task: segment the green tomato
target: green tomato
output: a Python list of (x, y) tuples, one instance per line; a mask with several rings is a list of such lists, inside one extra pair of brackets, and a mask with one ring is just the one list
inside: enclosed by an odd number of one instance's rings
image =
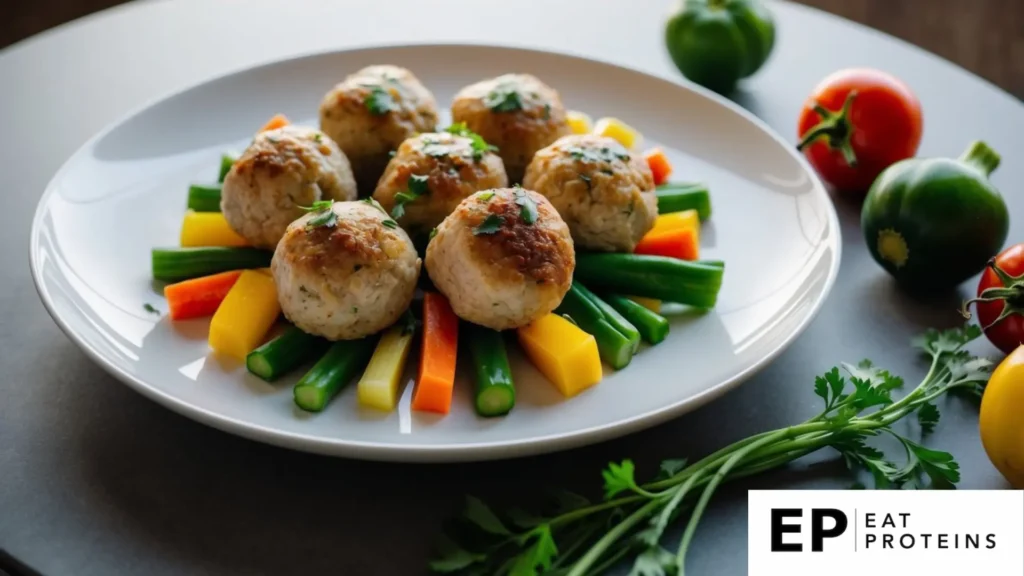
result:
[(866, 243), (874, 259), (901, 284), (914, 291), (939, 291), (951, 288), (983, 270), (990, 258), (999, 253), (1008, 235), (1009, 219), (1007, 207), (1001, 195), (987, 178), (1000, 164), (1000, 156), (984, 143), (976, 142), (958, 159), (908, 159), (892, 165), (877, 178), (864, 201), (861, 222)]
[(772, 15), (760, 0), (679, 0), (667, 22), (665, 38), (669, 53), (678, 69), (691, 81), (722, 94), (733, 91), (739, 80), (755, 73), (767, 60), (774, 46), (775, 28)]

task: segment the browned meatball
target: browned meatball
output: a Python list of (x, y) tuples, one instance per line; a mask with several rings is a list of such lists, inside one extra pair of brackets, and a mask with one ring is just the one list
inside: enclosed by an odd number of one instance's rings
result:
[(405, 228), (415, 233), (428, 231), (436, 226), (457, 207), (464, 198), (480, 190), (506, 187), (508, 182), (501, 158), (479, 143), (475, 149), (472, 138), (444, 133), (427, 133), (406, 140), (389, 163), (374, 193), (374, 198)]
[(631, 153), (614, 139), (595, 135), (571, 135), (562, 138), (537, 153), (527, 170), (523, 185), (547, 197), (570, 227), (576, 245), (592, 250), (632, 252), (638, 242), (653, 226), (658, 215), (654, 181), (649, 167), (640, 155)]
[(363, 195), (371, 194), (389, 159), (389, 154), (408, 138), (422, 132), (435, 131), (438, 117), (436, 102), (433, 96), (409, 70), (397, 66), (376, 65), (364, 68), (350, 75), (326, 94), (320, 105), (320, 125), (322, 130), (335, 141), (350, 160), (359, 187)]
[(573, 244), (568, 228), (551, 204), (540, 194), (520, 188), (505, 188), (479, 192), (465, 199), (437, 228), (436, 234), (428, 245), (425, 264), (432, 283), (449, 299), (454, 312), (462, 319), (497, 330), (521, 327), (554, 310), (561, 302), (571, 284), (575, 263)]
[(452, 113), (454, 122), (465, 122), (470, 129), (479, 134), (489, 143), (498, 147), (510, 180), (515, 183), (521, 181), (525, 168), (536, 152), (571, 131), (567, 122), (565, 109), (558, 93), (535, 77), (527, 74), (507, 74), (464, 87), (456, 96), (452, 106)]

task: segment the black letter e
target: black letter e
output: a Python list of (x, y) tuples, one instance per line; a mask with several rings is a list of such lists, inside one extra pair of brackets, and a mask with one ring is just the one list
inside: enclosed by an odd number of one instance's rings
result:
[(798, 543), (791, 543), (787, 544), (782, 541), (784, 533), (799, 533), (801, 529), (800, 525), (788, 524), (783, 523), (783, 518), (797, 518), (802, 517), (802, 509), (771, 509), (771, 552), (802, 552), (802, 544)]

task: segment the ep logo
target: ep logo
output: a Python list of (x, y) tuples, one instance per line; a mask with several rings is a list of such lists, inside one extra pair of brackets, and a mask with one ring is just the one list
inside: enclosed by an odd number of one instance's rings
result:
[(809, 522), (810, 548), (811, 552), (822, 552), (824, 548), (824, 540), (831, 538), (837, 538), (846, 532), (849, 522), (847, 515), (840, 510), (832, 508), (812, 508), (807, 516), (802, 508), (771, 508), (771, 552), (803, 552), (806, 539), (798, 536), (786, 536), (790, 534), (803, 534), (805, 525)]

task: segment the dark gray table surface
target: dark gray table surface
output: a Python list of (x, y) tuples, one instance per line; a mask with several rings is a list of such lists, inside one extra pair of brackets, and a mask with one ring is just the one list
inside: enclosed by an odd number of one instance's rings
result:
[[(641, 469), (652, 472), (660, 458), (701, 455), (750, 434), (798, 422), (816, 413), (818, 400), (811, 392), (813, 377), (837, 363), (868, 357), (915, 382), (924, 372), (906, 343), (923, 329), (960, 324), (956, 308), (975, 282), (966, 283), (961, 292), (919, 301), (900, 293), (863, 248), (857, 204), (837, 199), (844, 242), (842, 266), (831, 297), (809, 329), (770, 367), (720, 400), (665, 425), (621, 439), (568, 452), (510, 461), (451, 465), (396, 465), (326, 458), (261, 445), (202, 426), (144, 399), (95, 366), (59, 331), (38, 302), (25, 259), (31, 215), (42, 188), (61, 162), (94, 130), (126, 110), (119, 97), (133, 106), (154, 95), (130, 83), (139, 66), (159, 68), (159, 62), (132, 64), (110, 83), (121, 82), (132, 98), (110, 91), (76, 64), (75, 50), (113, 51), (158, 29), (170, 38), (201, 20), (197, 1), (152, 2), (104, 16), (0, 53), (0, 78), (5, 78), (0, 104), (9, 130), (0, 146), (0, 180), (5, 200), (0, 218), (0, 548), (46, 575), (183, 574), (315, 574), (402, 575), (423, 573), (431, 539), (466, 492), (515, 502), (550, 485), (597, 493), (601, 469), (610, 459), (633, 458)], [(821, 77), (837, 68), (859, 64), (883, 67), (903, 77), (921, 96), (927, 120), (922, 155), (958, 155), (971, 139), (982, 138), (1002, 152), (1005, 161), (993, 180), (1006, 193), (1014, 221), (1010, 241), (1024, 240), (1024, 138), (1024, 108), (1020, 102), (960, 70), (901, 42), (811, 10), (776, 2), (780, 40), (771, 63), (735, 99), (791, 140), (801, 100)], [(852, 482), (842, 465), (824, 453), (814, 461), (724, 489), (706, 514), (688, 564), (691, 574), (739, 575), (746, 572), (746, 488), (846, 487)], [(959, 400), (943, 402), (943, 421), (927, 443), (953, 452), (963, 468), (962, 488), (1006, 488), (988, 461), (978, 440), (976, 408)], [(653, 74), (673, 74), (654, 40), (619, 58)], [(637, 34), (656, 35), (662, 14), (654, 12), (636, 22)], [(77, 90), (79, 112), (46, 106), (70, 100), (66, 92)], [(271, 26), (273, 13), (253, 8), (253, 20)], [(205, 71), (227, 69), (245, 61), (236, 55)], [(41, 78), (38, 71), (55, 69), (67, 78)], [(995, 350), (982, 342), (977, 349), (995, 355)], [(139, 48), (139, 59), (158, 52)], [(158, 87), (159, 69), (148, 73)], [(609, 60), (622, 50), (604, 49)], [(584, 53), (602, 51), (595, 42)]]

